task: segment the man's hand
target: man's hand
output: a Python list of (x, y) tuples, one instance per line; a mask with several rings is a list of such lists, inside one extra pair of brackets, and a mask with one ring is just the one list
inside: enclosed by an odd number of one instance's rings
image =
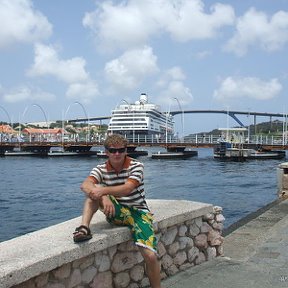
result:
[(102, 196), (104, 196), (105, 195), (104, 190), (102, 185), (96, 184), (91, 190), (89, 194), (89, 198), (91, 198), (93, 200), (100, 200)]
[(102, 206), (102, 210), (104, 214), (108, 217), (114, 217), (115, 215), (115, 208), (113, 203), (108, 196), (103, 196), (101, 200), (102, 200), (101, 202)]

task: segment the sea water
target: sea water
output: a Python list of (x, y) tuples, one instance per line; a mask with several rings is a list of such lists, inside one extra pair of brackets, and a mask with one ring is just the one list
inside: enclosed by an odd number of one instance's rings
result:
[[(224, 162), (213, 158), (212, 149), (198, 149), (198, 156), (184, 160), (158, 160), (148, 157), (159, 148), (148, 148), (149, 156), (138, 157), (144, 163), (145, 171), (145, 187), (147, 199), (165, 199), (188, 200), (208, 203), (222, 207), (225, 218), (225, 228), (254, 211), (277, 199), (277, 166), (286, 160), (254, 160), (243, 162)], [(0, 242), (80, 216), (82, 211), (84, 196), (79, 187), (82, 182), (88, 175), (92, 168), (105, 160), (94, 157), (15, 157), (0, 157), (0, 181), (1, 185), (0, 194)]]

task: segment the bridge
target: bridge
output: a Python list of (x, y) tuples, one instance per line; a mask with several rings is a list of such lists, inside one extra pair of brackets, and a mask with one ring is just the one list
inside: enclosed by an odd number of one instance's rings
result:
[(254, 116), (254, 125), (256, 125), (256, 116), (260, 116), (269, 117), (271, 122), (272, 118), (272, 117), (279, 118), (287, 118), (287, 114), (279, 113), (275, 113), (246, 111), (240, 111), (220, 110), (185, 110), (183, 111), (179, 110), (177, 111), (171, 111), (170, 114), (174, 116), (174, 115), (181, 114), (186, 114), (205, 113), (224, 114), (228, 115), (236, 121), (241, 127), (242, 127), (246, 126), (235, 116), (238, 115)]
[[(51, 147), (60, 146), (66, 151), (77, 152), (84, 154), (89, 154), (90, 149), (94, 146), (104, 145), (103, 143), (97, 142), (61, 142), (57, 143), (53, 142), (28, 142), (20, 143), (2, 142), (0, 141), (0, 156), (2, 155), (7, 151), (11, 151), (15, 148), (19, 148), (23, 151), (28, 151), (38, 153), (45, 155), (47, 154)], [(200, 136), (196, 134), (189, 138), (189, 142), (176, 143), (173, 139), (168, 139), (168, 143), (159, 142), (159, 139), (155, 139), (151, 138), (147, 135), (134, 135), (132, 139), (128, 138), (132, 136), (126, 135), (130, 144), (137, 146), (159, 146), (166, 147), (172, 145), (178, 145), (188, 147), (197, 148), (201, 147), (206, 148), (212, 148), (217, 142), (219, 136), (208, 135), (208, 138)], [(239, 120), (238, 115), (254, 116), (254, 121), (255, 129), (256, 130), (256, 118), (257, 116), (270, 117), (271, 122), (272, 117), (285, 119), (287, 122), (287, 114), (262, 112), (245, 111), (225, 110), (175, 110), (177, 111), (164, 112), (165, 114), (169, 113), (174, 116), (180, 114), (190, 114), (205, 113), (224, 114), (232, 117), (242, 128), (245, 125)], [(287, 135), (285, 139), (281, 136), (276, 137), (272, 136), (266, 136), (256, 135), (255, 131), (255, 135), (249, 136), (249, 143), (245, 143), (245, 146), (250, 147), (254, 147), (260, 145), (264, 148), (275, 150), (280, 149), (288, 150)], [(68, 120), (68, 122), (80, 122), (101, 121), (110, 119), (112, 116), (96, 116), (98, 117), (84, 118), (80, 118)]]
[[(254, 126), (256, 126), (256, 117), (259, 116), (268, 117), (270, 118), (270, 122), (272, 121), (272, 117), (286, 119), (288, 114), (280, 113), (259, 112), (251, 111), (221, 110), (210, 110), (204, 109), (202, 110), (186, 110), (180, 111), (182, 110), (170, 111), (170, 113), (170, 114), (174, 116), (178, 114), (209, 114), (213, 113), (214, 114), (225, 114), (229, 116), (235, 120), (241, 127), (245, 126), (236, 115), (239, 115), (254, 116)], [(79, 122), (96, 121), (100, 121), (107, 120), (111, 118), (111, 116), (97, 116), (99, 117), (82, 118), (72, 119), (67, 122)], [(169, 112), (164, 112), (165, 114), (169, 113)]]
[[(47, 156), (52, 147), (62, 147), (65, 152), (77, 152), (79, 156), (89, 156), (96, 155), (97, 151), (91, 151), (91, 147), (103, 147), (103, 142), (95, 141), (67, 142), (49, 142), (45, 141), (19, 142), (0, 142), (0, 156), (4, 156), (6, 151), (11, 152), (16, 148), (24, 152), (30, 152), (34, 155)], [(220, 136), (214, 135), (201, 136), (197, 135), (185, 142), (177, 142), (177, 140), (168, 138), (168, 142), (161, 142), (156, 139), (150, 138), (144, 135), (135, 135), (134, 141), (128, 137), (130, 149), (133, 148), (132, 150), (138, 147), (157, 147), (168, 148), (172, 146), (180, 146), (192, 148), (213, 148), (218, 142)], [(243, 148), (254, 148), (261, 147), (265, 149), (276, 150), (288, 150), (288, 142), (283, 139), (279, 136), (268, 136), (254, 135), (249, 139), (248, 143), (243, 143)]]

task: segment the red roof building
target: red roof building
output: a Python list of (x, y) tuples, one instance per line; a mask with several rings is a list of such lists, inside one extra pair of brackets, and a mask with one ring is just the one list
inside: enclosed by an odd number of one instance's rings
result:
[(12, 134), (16, 134), (17, 132), (9, 125), (0, 125), (0, 133)]

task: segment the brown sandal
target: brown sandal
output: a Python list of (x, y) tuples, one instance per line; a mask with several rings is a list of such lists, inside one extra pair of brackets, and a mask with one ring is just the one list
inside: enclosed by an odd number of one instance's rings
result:
[(90, 230), (87, 226), (83, 225), (80, 226), (76, 228), (74, 233), (73, 234), (73, 239), (75, 243), (86, 241), (91, 239), (92, 237), (91, 231)]

